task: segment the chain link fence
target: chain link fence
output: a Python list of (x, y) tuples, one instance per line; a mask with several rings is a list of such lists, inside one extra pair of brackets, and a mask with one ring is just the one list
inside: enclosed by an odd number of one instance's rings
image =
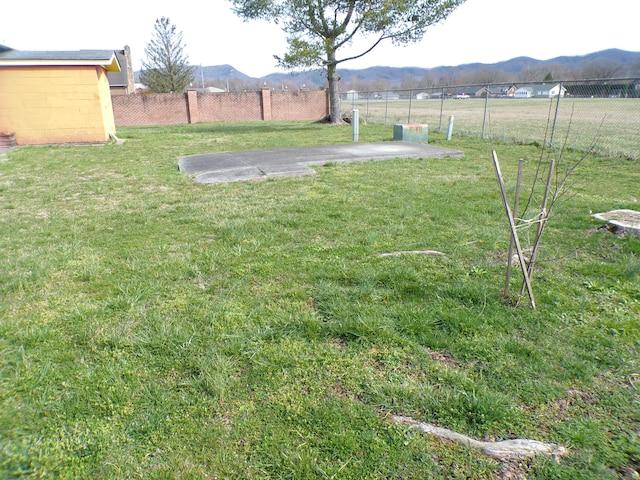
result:
[(633, 78), (572, 81), (551, 81), (543, 83), (519, 83), (462, 85), (379, 91), (350, 91), (342, 93), (342, 110), (358, 109), (360, 118), (368, 123), (391, 124), (427, 124), (430, 131), (447, 132), (451, 122), (453, 134), (474, 136), (508, 142), (527, 143), (536, 142), (586, 151), (590, 149), (601, 155), (640, 159), (640, 79)]

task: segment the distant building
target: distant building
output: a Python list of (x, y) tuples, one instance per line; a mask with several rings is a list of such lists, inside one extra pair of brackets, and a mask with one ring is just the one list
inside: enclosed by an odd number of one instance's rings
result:
[(199, 88), (195, 89), (199, 92), (210, 93), (221, 93), (226, 92), (226, 90), (221, 88), (211, 86), (207, 86), (209, 87)]
[(587, 83), (576, 83), (572, 82), (566, 84), (566, 95), (574, 97), (599, 98), (637, 98), (640, 94), (640, 80), (636, 79), (635, 80), (605, 81), (591, 81)]
[(346, 92), (345, 93), (345, 100), (350, 101), (358, 100), (359, 96), (358, 91), (354, 90), (350, 90)]
[(489, 97), (493, 97), (497, 98), (504, 97), (514, 97), (516, 89), (515, 85), (506, 85), (504, 86), (484, 86), (475, 92), (475, 97), (484, 97), (488, 94)]
[(475, 90), (473, 86), (462, 86), (454, 88), (448, 90), (445, 94), (447, 98), (460, 99), (465, 99), (475, 95)]
[(536, 84), (526, 85), (515, 90), (514, 95), (515, 98), (551, 98), (565, 95), (566, 89), (560, 84), (549, 84), (543, 83), (541, 84)]
[(374, 93), (374, 99), (394, 100), (398, 100), (400, 97), (398, 93), (397, 92), (389, 91), (383, 91), (379, 92)]
[(134, 85), (134, 93), (144, 93), (149, 91), (149, 89), (145, 84), (136, 82)]
[(521, 87), (516, 89), (514, 93), (514, 97), (517, 98), (532, 98), (534, 90), (532, 86), (524, 86), (526, 87)]
[(109, 81), (110, 89), (112, 95), (132, 94), (136, 92), (130, 48), (129, 46), (125, 46), (123, 50), (117, 50), (114, 52), (120, 65), (121, 69), (119, 72), (108, 72), (107, 76)]

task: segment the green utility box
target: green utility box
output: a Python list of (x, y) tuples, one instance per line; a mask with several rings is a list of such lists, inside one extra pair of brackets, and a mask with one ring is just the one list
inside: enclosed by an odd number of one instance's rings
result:
[(428, 124), (394, 124), (394, 140), (418, 143), (428, 143)]

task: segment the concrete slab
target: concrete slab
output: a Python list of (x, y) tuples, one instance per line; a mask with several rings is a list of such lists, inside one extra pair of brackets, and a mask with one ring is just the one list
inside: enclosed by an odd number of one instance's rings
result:
[(334, 163), (386, 160), (401, 158), (450, 158), (463, 156), (463, 152), (431, 145), (406, 142), (379, 142), (381, 143), (332, 145), (328, 146), (222, 152), (179, 157), (178, 167), (181, 172), (192, 175), (195, 181), (201, 183), (214, 183), (250, 180), (264, 178), (284, 176), (314, 174), (310, 166)]
[(244, 181), (258, 178), (263, 175), (261, 171), (255, 167), (249, 166), (241, 166), (234, 168), (230, 168), (219, 170), (213, 172), (205, 171), (201, 173), (197, 173), (194, 178), (197, 183), (214, 183), (223, 182)]
[(307, 175), (314, 174), (315, 171), (301, 163), (297, 164), (285, 165), (280, 164), (268, 165), (262, 165), (260, 168), (261, 172), (268, 177), (286, 176), (301, 175)]

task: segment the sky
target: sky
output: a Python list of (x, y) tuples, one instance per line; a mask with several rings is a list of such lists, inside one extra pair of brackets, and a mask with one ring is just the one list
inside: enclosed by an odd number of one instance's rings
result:
[[(279, 71), (272, 55), (282, 55), (286, 50), (286, 37), (278, 26), (262, 21), (243, 22), (231, 12), (231, 3), (225, 0), (194, 0), (184, 3), (173, 0), (138, 1), (119, 3), (97, 3), (86, 0), (5, 1), (0, 13), (0, 44), (19, 50), (40, 50), (123, 49), (126, 44), (131, 48), (134, 69), (138, 70), (146, 56), (143, 49), (153, 36), (153, 27), (156, 19), (167, 16), (183, 35), (183, 43), (190, 64), (208, 66), (229, 64), (241, 72), (253, 77), (260, 77)], [(429, 29), (421, 42), (404, 47), (382, 44), (360, 59), (343, 63), (342, 68), (358, 69), (374, 66), (414, 66), (427, 68), (475, 63), (493, 63), (521, 56), (544, 60), (560, 56), (582, 55), (610, 48), (640, 52), (640, 37), (637, 33), (637, 23), (640, 16), (640, 0), (609, 0), (605, 2), (588, 2), (584, 0), (467, 0), (445, 20)], [(356, 42), (342, 57), (361, 52), (367, 43)]]

